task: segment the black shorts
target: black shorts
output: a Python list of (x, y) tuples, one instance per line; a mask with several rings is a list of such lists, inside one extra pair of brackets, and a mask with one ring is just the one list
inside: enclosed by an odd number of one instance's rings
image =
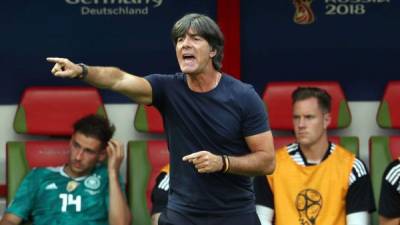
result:
[(195, 215), (179, 213), (168, 209), (165, 210), (167, 211), (163, 211), (159, 219), (158, 225), (261, 225), (256, 212), (247, 214), (233, 215), (222, 215), (224, 216), (216, 215), (203, 215), (195, 214)]

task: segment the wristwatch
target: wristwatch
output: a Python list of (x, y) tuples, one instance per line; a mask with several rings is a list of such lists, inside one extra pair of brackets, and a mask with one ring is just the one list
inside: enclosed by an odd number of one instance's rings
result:
[(86, 78), (88, 74), (88, 66), (86, 64), (80, 63), (77, 65), (81, 66), (82, 70), (82, 73), (77, 76), (76, 78), (79, 79), (83, 80), (86, 79)]

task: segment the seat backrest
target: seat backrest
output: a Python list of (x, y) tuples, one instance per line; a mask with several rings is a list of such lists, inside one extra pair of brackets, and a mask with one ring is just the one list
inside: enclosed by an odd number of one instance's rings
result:
[(137, 110), (135, 115), (134, 124), (135, 129), (140, 132), (157, 133), (163, 133), (164, 131), (163, 119), (159, 111), (155, 107), (151, 106), (142, 105), (138, 105)]
[(155, 180), (160, 171), (165, 165), (169, 163), (169, 154), (166, 140), (150, 140), (146, 141), (130, 141), (128, 144), (128, 164), (127, 168), (128, 194), (128, 200), (133, 218), (133, 225), (151, 225), (150, 212), (152, 206), (151, 201), (151, 192), (155, 184)]
[[(127, 173), (128, 179), (128, 199), (133, 218), (133, 225), (151, 225), (151, 220), (150, 211), (152, 207), (151, 198), (151, 193), (158, 175), (160, 171), (165, 165), (169, 163), (169, 155), (166, 140), (160, 140), (156, 141), (131, 141), (128, 145), (128, 169)], [(137, 131), (154, 134), (160, 134), (164, 133), (164, 128), (163, 119), (159, 111), (154, 106), (138, 105), (134, 120), (134, 126)]]
[(20, 183), (25, 176), (32, 168), (37, 167), (59, 166), (64, 164), (68, 161), (69, 151), (69, 141), (28, 141), (26, 142), (8, 142), (6, 148), (6, 165), (7, 171), (6, 175), (7, 185), (7, 196), (6, 201), (8, 202), (12, 200)]
[[(372, 183), (376, 205), (378, 206), (379, 199), (381, 186), (382, 176), (388, 164), (392, 161), (400, 156), (400, 136), (372, 136), (369, 141), (369, 156), (371, 176)], [(378, 225), (378, 214), (375, 212), (372, 217), (372, 224)]]
[(1, 184), (0, 187), (0, 198), (6, 197), (7, 193), (7, 186), (5, 184)]
[(274, 145), (275, 149), (278, 149), (295, 142), (295, 140), (294, 136), (273, 136)]
[(97, 89), (92, 87), (30, 87), (25, 90), (17, 110), (14, 122), (14, 128), (17, 133), (23, 133), (37, 135), (67, 136), (72, 134), (72, 125), (77, 119), (89, 114), (97, 114), (106, 116), (106, 114), (101, 97)]
[(400, 129), (400, 103), (399, 105), (400, 97), (400, 81), (389, 81), (385, 89), (384, 94), (379, 107), (377, 117), (377, 123), (380, 127), (385, 128), (391, 128)]
[(299, 87), (318, 87), (326, 90), (332, 96), (332, 103), (331, 112), (332, 122), (328, 128), (344, 128), (349, 126), (351, 122), (351, 115), (344, 93), (339, 83), (334, 81), (328, 81), (314, 82), (301, 81), (297, 82), (271, 82), (267, 84), (263, 96), (263, 100), (268, 109), (270, 124), (271, 128), (277, 130), (293, 130), (292, 119), (292, 103), (291, 96), (294, 90)]
[(347, 150), (359, 157), (359, 138), (355, 136), (329, 136), (328, 138), (331, 142), (339, 145), (343, 147)]

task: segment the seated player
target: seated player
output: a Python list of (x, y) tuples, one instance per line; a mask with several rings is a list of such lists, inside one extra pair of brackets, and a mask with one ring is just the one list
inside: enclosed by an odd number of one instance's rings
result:
[[(94, 115), (89, 115), (74, 123), (74, 131), (70, 139), (70, 151), (69, 162), (63, 166), (32, 169), (23, 180), (18, 189), (14, 198), (8, 207), (4, 216), (0, 222), (0, 225), (9, 225), (20, 224), (24, 221), (31, 220), (34, 225), (51, 225), (55, 224), (64, 225), (104, 225), (108, 224), (115, 225), (124, 225), (130, 223), (130, 214), (119, 178), (119, 170), (124, 157), (124, 153), (121, 144), (111, 138), (114, 132), (114, 128), (105, 118)], [(107, 165), (103, 163), (107, 158)]]
[(383, 175), (381, 188), (379, 205), (380, 225), (400, 225), (400, 160), (396, 159), (388, 165)]
[(255, 181), (256, 203), (256, 209), (262, 225), (272, 224), (273, 219), (276, 225), (312, 225), (316, 224), (331, 225), (369, 225), (369, 212), (375, 210), (371, 181), (367, 170), (363, 162), (350, 152), (340, 146), (328, 141), (327, 127), (331, 121), (330, 111), (331, 107), (331, 97), (325, 90), (311, 87), (301, 87), (294, 91), (292, 98), (293, 111), (292, 116), (296, 143), (291, 144), (276, 151), (276, 169), (272, 175), (256, 177)]

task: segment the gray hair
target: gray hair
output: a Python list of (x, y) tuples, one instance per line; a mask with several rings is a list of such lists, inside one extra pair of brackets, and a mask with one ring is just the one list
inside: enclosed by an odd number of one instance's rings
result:
[(212, 60), (214, 68), (219, 71), (220, 71), (222, 67), (222, 63), (224, 47), (224, 38), (222, 33), (219, 27), (212, 19), (205, 15), (192, 13), (186, 15), (177, 21), (174, 25), (171, 32), (171, 37), (174, 45), (176, 47), (177, 39), (186, 35), (190, 28), (198, 35), (205, 39), (216, 53)]

